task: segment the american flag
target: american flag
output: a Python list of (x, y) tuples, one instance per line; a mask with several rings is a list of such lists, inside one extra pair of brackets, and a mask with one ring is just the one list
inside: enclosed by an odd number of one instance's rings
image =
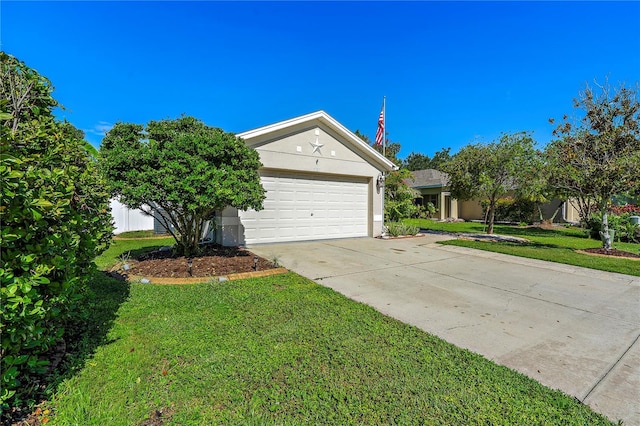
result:
[(378, 121), (378, 125), (375, 140), (375, 144), (379, 146), (383, 145), (385, 129), (385, 127), (384, 108), (380, 113)]

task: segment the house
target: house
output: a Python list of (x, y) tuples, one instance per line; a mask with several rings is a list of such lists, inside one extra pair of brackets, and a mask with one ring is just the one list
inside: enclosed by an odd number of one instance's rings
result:
[[(414, 178), (406, 180), (407, 185), (419, 192), (421, 197), (416, 199), (416, 204), (425, 204), (430, 202), (436, 207), (437, 211), (434, 218), (438, 220), (457, 219), (463, 219), (468, 221), (477, 220), (485, 220), (485, 213), (479, 200), (467, 200), (463, 201), (452, 198), (449, 191), (447, 174), (434, 169), (426, 169), (412, 172)], [(563, 204), (560, 200), (556, 199), (542, 205), (543, 217), (548, 218), (553, 216), (555, 211), (560, 208), (560, 214), (555, 216), (555, 221), (574, 223), (579, 222), (579, 215), (577, 209), (569, 202)]]
[(412, 172), (414, 178), (405, 180), (408, 186), (419, 192), (420, 197), (416, 199), (416, 203), (422, 205), (431, 202), (437, 210), (434, 219), (443, 220), (451, 218), (456, 219), (459, 217), (458, 212), (458, 200), (452, 198), (447, 186), (448, 182), (448, 175), (435, 169), (426, 169)]
[(324, 111), (317, 111), (312, 113), (244, 132), (237, 135), (245, 140), (246, 144), (258, 151), (263, 166), (259, 171), (262, 184), (266, 191), (263, 211), (242, 211), (229, 207), (215, 216), (215, 241), (224, 246), (355, 237), (373, 237), (381, 235), (383, 226), (384, 174), (393, 170), (395, 165), (380, 154)]
[[(214, 227), (209, 226), (203, 233), (203, 240), (212, 241), (225, 246), (356, 237), (373, 237), (381, 235), (383, 225), (384, 175), (397, 167), (324, 111), (319, 111), (238, 134), (248, 145), (258, 151), (262, 167), (259, 172), (266, 195), (262, 210), (242, 211), (229, 207), (216, 214)], [(167, 233), (163, 225), (137, 210), (131, 210), (112, 199), (112, 210), (118, 231), (152, 229), (157, 233)]]

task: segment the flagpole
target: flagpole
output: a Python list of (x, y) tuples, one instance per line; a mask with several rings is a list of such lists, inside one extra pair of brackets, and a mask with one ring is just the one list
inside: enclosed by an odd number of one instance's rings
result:
[[(386, 96), (383, 96), (383, 133), (382, 137), (383, 145), (383, 157), (386, 157), (386, 142), (385, 138), (386, 128)], [(385, 194), (386, 188), (383, 186), (381, 193), (382, 220), (382, 233), (385, 233), (385, 205)], [(384, 171), (383, 174), (384, 177)]]
[(386, 96), (383, 96), (383, 156), (387, 157), (386, 156), (386, 135), (385, 137), (386, 131)]

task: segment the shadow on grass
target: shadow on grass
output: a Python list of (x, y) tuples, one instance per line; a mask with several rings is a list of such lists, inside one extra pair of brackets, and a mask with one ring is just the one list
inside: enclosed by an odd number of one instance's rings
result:
[(64, 325), (64, 335), (57, 345), (40, 358), (49, 362), (49, 369), (44, 375), (31, 377), (31, 389), (17, 400), (9, 410), (0, 410), (0, 425), (41, 424), (36, 414), (31, 412), (35, 409), (33, 404), (45, 400), (50, 399), (60, 384), (65, 380), (72, 377), (83, 369), (85, 364), (93, 355), (99, 346), (109, 343), (108, 334), (113, 325), (120, 307), (129, 297), (130, 286), (127, 281), (117, 279), (101, 271), (95, 271), (89, 280), (87, 286), (82, 292), (82, 298), (76, 308), (74, 317)]
[(576, 250), (573, 248), (556, 244), (550, 243), (530, 242), (519, 244), (512, 244), (517, 247), (517, 246), (524, 247), (534, 249), (563, 249), (572, 252)]
[(478, 246), (493, 247), (497, 246), (519, 248), (542, 249), (565, 249), (569, 251), (573, 251), (574, 249), (568, 247), (550, 243), (530, 242), (518, 242), (502, 241), (498, 242), (494, 241), (474, 241)]
[(47, 394), (53, 393), (61, 382), (73, 376), (83, 369), (87, 361), (91, 359), (98, 347), (112, 342), (108, 339), (108, 334), (117, 317), (117, 312), (122, 304), (129, 298), (130, 290), (130, 285), (127, 281), (119, 279), (102, 271), (96, 271), (89, 281), (86, 296), (80, 304), (77, 317), (66, 325), (64, 339), (66, 343), (66, 352), (63, 360), (50, 377)]
[(520, 236), (525, 237), (530, 236), (537, 237), (535, 236), (544, 237), (556, 236), (563, 237), (588, 238), (588, 235), (582, 230), (574, 230), (568, 231), (564, 229), (549, 229), (534, 227), (516, 227), (512, 226), (496, 225), (494, 229), (494, 233), (498, 234)]

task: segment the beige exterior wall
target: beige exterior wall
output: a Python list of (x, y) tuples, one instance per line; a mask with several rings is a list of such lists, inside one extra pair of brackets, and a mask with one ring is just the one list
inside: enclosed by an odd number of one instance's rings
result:
[[(349, 142), (343, 142), (344, 138), (328, 126), (318, 122), (313, 122), (285, 128), (268, 134), (245, 139), (248, 146), (253, 147), (259, 153), (262, 164), (261, 173), (284, 172), (298, 174), (303, 177), (312, 175), (317, 178), (326, 177), (349, 181), (357, 178), (367, 180), (369, 198), (368, 231), (370, 237), (381, 236), (383, 223), (383, 189), (378, 188), (377, 181), (381, 171), (381, 167), (375, 165), (359, 152), (349, 146)], [(242, 226), (236, 208), (226, 208), (216, 216), (216, 239), (219, 244), (229, 245), (243, 245)]]
[(568, 222), (575, 223), (579, 223), (580, 221), (580, 216), (578, 210), (575, 208), (573, 203), (572, 203), (570, 199), (564, 206), (564, 212), (563, 219)]
[(484, 220), (484, 216), (485, 214), (479, 201), (473, 200), (468, 200), (466, 201), (459, 201), (458, 204), (459, 208), (458, 210), (459, 218), (469, 221), (472, 220)]
[[(480, 201), (476, 200), (458, 201), (459, 209), (459, 217), (467, 221), (474, 220), (484, 220), (485, 212), (482, 208)], [(559, 223), (563, 222), (578, 223), (580, 220), (578, 212), (570, 202), (566, 202), (554, 219), (554, 222)], [(547, 219), (551, 217), (560, 204), (560, 200), (555, 200), (550, 203), (546, 204), (542, 207), (543, 217)]]
[(579, 223), (580, 219), (579, 214), (577, 210), (570, 201), (565, 203), (561, 206), (561, 200), (556, 199), (549, 203), (544, 205), (542, 209), (544, 219), (550, 219), (554, 214), (560, 206), (560, 209), (554, 218), (554, 222), (559, 223), (565, 222), (574, 223)]

